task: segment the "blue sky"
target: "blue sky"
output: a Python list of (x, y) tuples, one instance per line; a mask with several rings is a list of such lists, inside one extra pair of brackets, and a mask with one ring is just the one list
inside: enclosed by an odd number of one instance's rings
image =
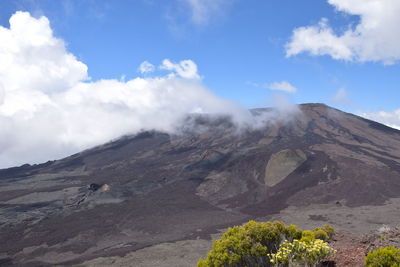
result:
[[(241, 0), (221, 1), (222, 9), (211, 10), (202, 23), (193, 20), (191, 6), (183, 0), (171, 1), (153, 0), (73, 1), (30, 0), (26, 1), (2, 0), (0, 4), (0, 24), (7, 26), (9, 17), (18, 10), (25, 10), (37, 17), (43, 15), (49, 18), (53, 30), (56, 36), (66, 41), (68, 50), (89, 66), (89, 75), (94, 79), (116, 78), (126, 74), (126, 78), (138, 76), (137, 65), (146, 60), (156, 65), (165, 58), (177, 61), (185, 59), (190, 59), (196, 62), (205, 84), (218, 95), (238, 102), (249, 108), (270, 105), (270, 95), (277, 92), (249, 85), (253, 83), (264, 84), (282, 81), (287, 81), (298, 89), (297, 94), (287, 94), (295, 103), (316, 102), (323, 102), (351, 112), (381, 110), (391, 110), (399, 108), (399, 100), (400, 69), (398, 64), (385, 66), (378, 62), (349, 62), (333, 59), (328, 56), (311, 56), (307, 54), (300, 54), (289, 58), (285, 58), (285, 44), (289, 41), (294, 29), (303, 26), (315, 25), (323, 17), (328, 18), (333, 29), (339, 32), (359, 22), (359, 16), (354, 16), (338, 11), (325, 0), (311, 0), (297, 1), (289, 0), (245, 1)], [(336, 102), (332, 100), (340, 88), (345, 88), (348, 101)]]
[[(400, 69), (399, 65), (400, 55), (400, 1), (394, 0), (131, 0), (0, 0), (0, 167), (39, 162), (62, 157), (121, 136), (145, 129), (153, 129), (171, 132), (185, 114), (192, 112), (230, 113), (240, 122), (247, 119), (244, 109), (277, 105), (275, 100), (285, 98), (294, 103), (321, 102), (349, 112), (355, 113), (400, 129)], [(141, 64), (148, 66), (147, 71), (140, 71)], [(42, 150), (39, 155), (31, 152)]]

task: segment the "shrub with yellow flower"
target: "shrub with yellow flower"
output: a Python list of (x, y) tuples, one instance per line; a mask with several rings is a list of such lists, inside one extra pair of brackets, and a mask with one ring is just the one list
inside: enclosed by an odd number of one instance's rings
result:
[(241, 226), (237, 226), (230, 228), (224, 233), (220, 239), (215, 241), (211, 250), (205, 259), (200, 259), (197, 264), (198, 267), (227, 267), (262, 266), (284, 266), (302, 263), (311, 266), (334, 252), (325, 241), (329, 239), (333, 233), (333, 228), (329, 226), (318, 228), (313, 231), (305, 231), (293, 225), (286, 225), (281, 222), (260, 222), (251, 221)]

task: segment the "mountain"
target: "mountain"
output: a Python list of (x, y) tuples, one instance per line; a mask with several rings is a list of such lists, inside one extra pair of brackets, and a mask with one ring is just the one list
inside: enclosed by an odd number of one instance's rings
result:
[[(217, 230), (252, 219), (291, 216), (294, 224), (302, 216), (308, 214), (303, 223), (326, 221), (342, 228), (358, 220), (362, 231), (367, 231), (384, 223), (397, 224), (396, 217), (384, 213), (397, 214), (396, 198), (400, 198), (400, 131), (366, 119), (319, 104), (299, 104), (300, 112), (285, 119), (268, 123), (258, 128), (238, 129), (228, 118), (192, 117), (189, 124), (194, 126), (183, 129), (179, 136), (156, 132), (144, 132), (134, 136), (128, 136), (60, 160), (0, 170), (0, 265), (40, 266), (78, 263), (99, 257), (121, 255), (154, 245), (181, 240), (206, 239)], [(274, 111), (270, 109), (257, 109), (252, 111), (255, 115)], [(372, 221), (367, 215), (381, 220)], [(356, 224), (348, 227), (356, 229)]]

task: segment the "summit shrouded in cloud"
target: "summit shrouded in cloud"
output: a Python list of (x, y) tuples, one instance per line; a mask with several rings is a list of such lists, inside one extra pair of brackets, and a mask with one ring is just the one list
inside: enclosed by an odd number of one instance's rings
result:
[[(61, 39), (54, 37), (49, 21), (46, 17), (35, 18), (26, 12), (17, 12), (10, 19), (10, 28), (0, 27), (0, 125), (0, 167), (11, 166), (28, 162), (40, 162), (62, 157), (89, 147), (103, 143), (123, 135), (151, 129), (169, 132), (173, 131), (188, 113), (209, 113), (234, 115), (236, 119), (248, 113), (231, 102), (218, 97), (201, 84), (196, 64), (190, 59), (175, 63), (167, 59), (162, 62), (160, 68), (169, 72), (166, 76), (157, 76), (146, 78), (136, 77), (125, 82), (114, 79), (92, 81), (87, 73), (88, 67), (67, 50), (65, 44)], [(141, 73), (148, 73), (154, 71), (154, 66), (147, 62), (140, 66)]]
[[(348, 112), (359, 114), (394, 127), (400, 125), (399, 107), (400, 87), (399, 12), (399, 2), (394, 0), (253, 1), (235, 0), (110, 1), (70, 1), (15, 0), (0, 2), (0, 167), (42, 162), (62, 157), (127, 134), (150, 129), (169, 132), (174, 132), (188, 113), (224, 114), (233, 117), (237, 123), (249, 122), (249, 110), (273, 105), (283, 111), (296, 110), (292, 103), (325, 103)], [(274, 116), (268, 119), (285, 118), (290, 116)], [(260, 125), (258, 121), (251, 121), (252, 125)]]

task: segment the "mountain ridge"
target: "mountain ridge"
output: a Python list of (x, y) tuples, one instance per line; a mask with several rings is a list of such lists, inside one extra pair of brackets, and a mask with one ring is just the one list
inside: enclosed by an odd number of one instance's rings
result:
[[(366, 206), (383, 205), (391, 199), (400, 197), (400, 131), (382, 125), (372, 121), (319, 104), (299, 104), (300, 113), (282, 121), (276, 120), (258, 128), (238, 131), (225, 117), (214, 121), (207, 117), (200, 117), (201, 131), (187, 131), (180, 135), (171, 135), (153, 131), (127, 137), (75, 154), (63, 159), (36, 165), (0, 170), (0, 219), (0, 239), (6, 244), (0, 249), (12, 262), (28, 266), (80, 262), (97, 257), (122, 254), (165, 242), (207, 237), (219, 229), (251, 219), (279, 214), (291, 207), (294, 218), (297, 206), (299, 210), (314, 205), (332, 205), (349, 209)], [(272, 111), (256, 109), (256, 113)], [(375, 227), (375, 223), (370, 223), (365, 227)]]

